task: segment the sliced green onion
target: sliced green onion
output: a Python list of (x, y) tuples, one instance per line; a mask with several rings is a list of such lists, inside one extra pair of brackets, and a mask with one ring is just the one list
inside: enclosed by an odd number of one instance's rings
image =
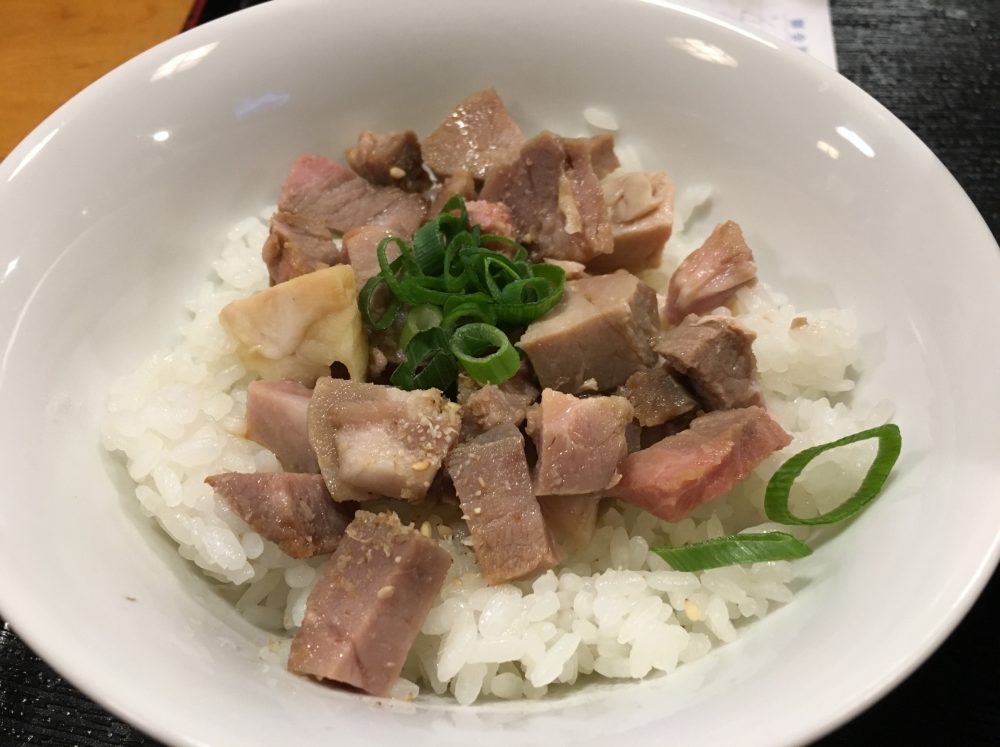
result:
[[(901, 447), (901, 434), (896, 424), (887, 424), (851, 435), (831, 442), (806, 449), (790, 458), (777, 470), (768, 483), (765, 495), (765, 512), (772, 521), (792, 525), (818, 525), (834, 523), (850, 518), (865, 508), (880, 492), (900, 453)], [(811, 461), (824, 452), (871, 438), (877, 438), (879, 443), (877, 453), (860, 486), (853, 496), (831, 511), (813, 518), (805, 519), (793, 515), (789, 507), (789, 498), (793, 483)]]
[(810, 555), (813, 550), (790, 534), (776, 531), (756, 534), (740, 534), (721, 537), (680, 547), (660, 547), (652, 550), (678, 571), (696, 571), (732, 565), (771, 561), (798, 559)]
[(519, 355), (504, 332), (492, 325), (480, 323), (465, 324), (456, 329), (451, 339), (451, 350), (467, 373), (480, 384), (497, 384), (507, 380), (518, 370), (520, 363)]
[(440, 327), (434, 327), (414, 334), (404, 352), (405, 360), (391, 375), (390, 382), (398, 388), (408, 390), (437, 388), (443, 391), (454, 383), (457, 373), (457, 365), (448, 347), (448, 337)]
[(483, 234), (480, 238), (480, 244), (490, 244), (491, 246), (500, 245), (510, 247), (515, 251), (511, 259), (516, 262), (527, 260), (527, 250), (520, 244), (514, 240), (502, 235), (496, 234)]
[(445, 254), (445, 239), (436, 221), (431, 221), (422, 226), (415, 231), (413, 237), (413, 250), (416, 261), (423, 273), (429, 275), (435, 275), (440, 274), (443, 265)]
[[(387, 329), (392, 323), (402, 307), (402, 302), (393, 293), (378, 294), (379, 289), (385, 285), (385, 279), (380, 275), (376, 275), (368, 280), (362, 288), (359, 295), (359, 306), (364, 322), (373, 329), (379, 331)], [(379, 295), (386, 297), (388, 302), (379, 316), (375, 316), (373, 310), (373, 303), (377, 300), (382, 300)]]
[(442, 319), (442, 312), (438, 307), (429, 305), (420, 305), (412, 308), (408, 314), (400, 335), (399, 342), (401, 347), (406, 348), (412, 338), (418, 333), (441, 325)]
[(475, 322), (480, 322), (490, 325), (495, 325), (497, 321), (495, 307), (487, 303), (469, 301), (453, 305), (446, 311), (439, 325), (448, 333), (463, 324)]

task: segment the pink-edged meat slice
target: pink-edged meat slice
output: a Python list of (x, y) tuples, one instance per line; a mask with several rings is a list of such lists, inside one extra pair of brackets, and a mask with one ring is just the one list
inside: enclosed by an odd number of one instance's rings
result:
[(282, 380), (257, 380), (250, 383), (247, 390), (247, 406), (246, 413), (247, 437), (273, 452), (286, 471), (301, 473), (319, 473), (319, 467), (314, 453), (308, 441), (307, 416), (312, 390), (298, 382)]
[(403, 391), (394, 387), (321, 377), (317, 382), (309, 408), (308, 419), (309, 440), (317, 456), (320, 469), (335, 500), (364, 500), (378, 495), (414, 502), (424, 498), (448, 451), (458, 438), (461, 423), (457, 404), (448, 402), (438, 390)]
[(333, 501), (321, 476), (317, 474), (273, 473), (238, 473), (233, 472), (209, 476), (205, 480), (219, 495), (223, 496), (241, 518), (262, 536), (275, 543), (290, 557), (300, 559), (333, 552), (339, 544), (353, 512), (346, 506)]
[(302, 626), (293, 639), (288, 664), (290, 671), (348, 685), (374, 695), (387, 696), (399, 676), (409, 650), (427, 614), (439, 595), (451, 562), (451, 556), (435, 542), (409, 527), (402, 526), (396, 514), (359, 511), (334, 554), (324, 567), (308, 599)]
[(371, 222), (390, 227), (408, 238), (425, 217), (426, 204), (422, 197), (407, 193), (395, 187), (377, 187), (337, 162), (318, 155), (302, 155), (295, 161), (284, 183), (278, 202), (278, 208), (271, 220), (270, 233), (262, 252), (273, 284), (342, 262), (342, 252), (332, 240), (351, 229)]
[(689, 314), (705, 314), (725, 304), (738, 289), (755, 282), (757, 278), (756, 266), (752, 253), (745, 240), (740, 226), (731, 220), (718, 225), (702, 245), (684, 259), (672, 275), (669, 283), (665, 315), (667, 324), (678, 324)]
[(633, 504), (665, 520), (678, 521), (699, 505), (720, 497), (740, 482), (770, 454), (790, 443), (791, 437), (760, 406), (714, 412), (696, 418), (689, 429), (668, 437), (650, 447), (629, 455), (621, 465), (622, 479), (609, 493), (613, 496)]
[(534, 440), (538, 457), (534, 477), (534, 489), (538, 496), (598, 494), (615, 484), (620, 477), (619, 464), (628, 452), (626, 429), (633, 417), (633, 408), (625, 398), (617, 396), (599, 396), (580, 398), (546, 388), (542, 393), (540, 406), (532, 412), (529, 421), (529, 432)]
[(473, 546), (482, 574), (490, 584), (499, 584), (553, 567), (558, 563), (559, 557), (533, 491), (521, 433), (515, 426), (509, 424), (499, 426), (455, 448), (447, 457), (446, 468), (452, 480), (472, 536)]

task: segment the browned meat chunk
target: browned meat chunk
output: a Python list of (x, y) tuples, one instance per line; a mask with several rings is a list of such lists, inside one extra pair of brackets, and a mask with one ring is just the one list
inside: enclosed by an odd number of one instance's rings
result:
[(422, 192), (430, 187), (430, 177), (424, 169), (420, 146), (416, 136), (413, 131), (381, 133), (365, 130), (359, 136), (357, 144), (346, 152), (347, 162), (354, 171), (372, 184), (383, 186), (398, 186), (408, 192)]
[(667, 296), (666, 319), (670, 324), (677, 324), (689, 314), (704, 314), (726, 303), (735, 291), (756, 281), (756, 267), (752, 253), (745, 241), (740, 226), (731, 220), (717, 226), (703, 244), (682, 261), (670, 279)]
[(429, 214), (434, 217), (439, 214), (448, 200), (458, 194), (468, 201), (474, 200), (476, 195), (476, 188), (474, 178), (467, 171), (460, 171), (446, 178), (434, 199)]
[(440, 177), (447, 177), (462, 171), (468, 172), (477, 179), (483, 179), (491, 168), (514, 159), (525, 140), (520, 128), (510, 115), (495, 90), (490, 88), (472, 94), (459, 103), (442, 124), (423, 140), (422, 146), (425, 163)]
[(663, 248), (672, 233), (675, 188), (672, 181), (665, 172), (617, 172), (602, 180), (601, 185), (608, 208), (614, 245), (612, 253), (597, 257), (589, 263), (589, 270), (600, 273), (622, 268), (634, 271), (659, 264)]
[(294, 381), (272, 380), (258, 380), (250, 383), (247, 390), (246, 421), (248, 438), (271, 450), (287, 472), (319, 473), (319, 466), (308, 440), (307, 425), (307, 413), (312, 390)]
[(517, 160), (492, 170), (481, 189), (480, 199), (502, 202), (510, 207), (519, 240), (532, 245), (541, 257), (587, 262), (597, 256), (610, 253), (613, 248), (613, 239), (603, 194), (591, 157), (596, 148), (589, 139), (564, 139), (550, 132), (543, 132), (525, 144)]
[(639, 424), (644, 427), (658, 426), (698, 409), (698, 403), (685, 388), (663, 365), (634, 373), (618, 391), (619, 395), (626, 398), (632, 405), (635, 417)]
[(566, 283), (564, 297), (556, 307), (542, 318), (530, 324), (518, 343), (530, 359), (538, 379), (543, 387), (574, 393), (586, 390), (606, 391), (621, 385), (637, 370), (654, 364), (658, 358), (651, 348), (651, 339), (657, 335), (659, 327), (655, 292), (631, 274), (621, 271), (608, 275), (581, 278)]
[(474, 550), (483, 575), (490, 584), (502, 583), (553, 567), (559, 559), (533, 492), (521, 433), (512, 425), (502, 425), (456, 447), (446, 459), (446, 468), (453, 481), (471, 532)]
[(447, 552), (412, 528), (402, 526), (394, 513), (375, 514), (359, 511), (333, 556), (323, 568), (319, 580), (309, 596), (302, 625), (292, 641), (288, 665), (290, 671), (342, 683), (379, 696), (388, 695), (399, 676), (407, 654), (427, 614), (440, 594), (451, 560)]
[[(373, 276), (379, 274), (380, 269), (377, 257), (377, 249), (380, 243), (384, 238), (394, 235), (392, 228), (373, 224), (369, 224), (349, 230), (343, 237), (343, 251), (355, 274), (356, 283), (359, 290)], [(391, 241), (387, 247), (386, 256), (391, 263), (400, 253), (398, 245)]]
[(406, 193), (394, 187), (375, 187), (348, 169), (333, 161), (317, 155), (303, 155), (295, 161), (283, 185), (277, 210), (271, 220), (271, 230), (263, 249), (263, 258), (269, 269), (272, 285), (341, 262), (341, 254), (332, 239), (355, 227), (371, 222), (390, 226), (408, 237), (420, 225), (427, 210), (422, 197)]
[(522, 364), (521, 370), (512, 377), (499, 385), (486, 385), (479, 387), (466, 375), (460, 373), (458, 396), (463, 427), (463, 437), (474, 436), (503, 424), (519, 425), (525, 421), (527, 410), (530, 405), (537, 401), (540, 393), (526, 365)]
[(680, 325), (665, 331), (654, 349), (664, 357), (668, 365), (684, 377), (695, 394), (708, 409), (716, 410), (737, 408), (763, 404), (762, 396), (756, 382), (756, 360), (751, 346), (756, 336), (730, 317), (693, 317)]
[(538, 500), (547, 525), (556, 538), (564, 547), (575, 550), (583, 549), (591, 542), (596, 526), (600, 498), (591, 496), (553, 496), (539, 496)]
[(376, 495), (416, 502), (424, 498), (448, 451), (458, 438), (460, 423), (457, 404), (447, 402), (437, 390), (404, 391), (391, 387), (322, 377), (317, 382), (308, 412), (309, 440), (317, 456), (320, 469), (335, 500), (363, 500)]
[(479, 225), (483, 234), (494, 234), (513, 239), (516, 235), (510, 208), (502, 203), (477, 200), (466, 203), (470, 225)]
[(321, 476), (317, 474), (273, 473), (248, 474), (231, 472), (207, 477), (205, 481), (219, 494), (223, 496), (241, 518), (262, 536), (274, 542), (289, 556), (300, 559), (333, 552), (340, 542), (352, 512), (344, 506), (334, 503)]
[(627, 453), (626, 428), (633, 418), (632, 408), (626, 399), (616, 396), (598, 396), (582, 399), (550, 389), (544, 389), (541, 404), (529, 420), (529, 432), (533, 438), (538, 456), (534, 477), (534, 487), (537, 495), (577, 495), (599, 493), (615, 484), (619, 478), (618, 465)]
[(689, 429), (668, 437), (653, 446), (628, 456), (621, 465), (622, 479), (612, 490), (611, 494), (669, 521), (678, 521), (697, 506), (721, 496), (741, 481), (767, 456), (790, 443), (790, 437), (760, 406), (705, 414), (694, 420)]

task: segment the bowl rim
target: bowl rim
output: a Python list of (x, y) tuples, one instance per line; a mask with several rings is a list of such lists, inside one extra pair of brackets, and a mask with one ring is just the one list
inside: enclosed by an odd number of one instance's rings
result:
[[(48, 143), (54, 125), (88, 109), (107, 89), (146, 61), (164, 55), (173, 56), (210, 42), (220, 33), (230, 33), (242, 23), (264, 23), (267, 18), (310, 6), (320, 7), (324, 0), (286, 0), (252, 6), (182, 32), (134, 56), (88, 85), (43, 120), (0, 161), (0, 187), (4, 187)], [(207, 747), (207, 743), (191, 735), (172, 732), (165, 718), (158, 718), (142, 706), (144, 702), (123, 692), (113, 677), (97, 676), (80, 662), (69, 648), (59, 646), (44, 620), (40, 626), (32, 602), (0, 595), (0, 614), (23, 642), (64, 678), (100, 706), (140, 731), (167, 744)], [(809, 743), (833, 731), (876, 703), (924, 663), (957, 627), (980, 596), (1000, 564), (1000, 532), (948, 609), (908, 652), (878, 678), (829, 709), (827, 720), (810, 727), (788, 730), (778, 735), (784, 743)], [(795, 66), (879, 116), (894, 134), (909, 139), (909, 146), (921, 149), (935, 167), (934, 179), (944, 181), (963, 198), (968, 221), (973, 222), (991, 242), (1000, 268), (1000, 247), (985, 220), (956, 179), (936, 155), (905, 123), (868, 93), (838, 72), (779, 38), (736, 22), (668, 0), (619, 0), (628, 3), (651, 5), (713, 25), (724, 32), (742, 35), (773, 48), (783, 56), (783, 64)], [(16, 337), (16, 327), (8, 336), (8, 346)]]

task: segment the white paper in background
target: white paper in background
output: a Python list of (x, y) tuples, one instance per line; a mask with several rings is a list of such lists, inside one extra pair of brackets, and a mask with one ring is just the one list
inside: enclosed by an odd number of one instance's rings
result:
[(790, 43), (836, 70), (836, 60), (831, 19), (828, 0), (679, 0), (681, 4), (720, 17), (740, 22), (749, 27), (765, 31)]

